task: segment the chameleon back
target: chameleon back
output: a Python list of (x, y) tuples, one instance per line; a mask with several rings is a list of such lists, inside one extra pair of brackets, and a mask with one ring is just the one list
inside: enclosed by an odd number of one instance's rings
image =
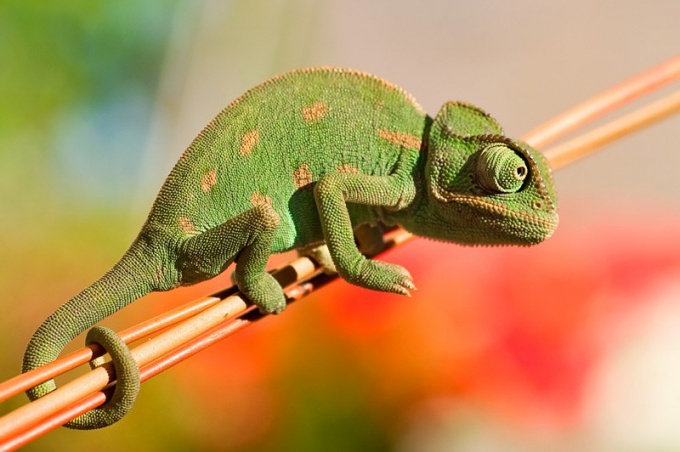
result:
[(396, 86), (374, 76), (350, 70), (321, 68), (296, 71), (272, 79), (252, 89), (226, 107), (199, 135), (185, 152), (164, 184), (149, 217), (148, 226), (182, 237), (198, 234), (218, 225), (260, 203), (270, 203), (280, 215), (282, 222), (272, 251), (277, 252), (321, 240), (322, 236), (311, 187), (313, 183), (329, 172), (353, 172), (371, 175), (388, 175), (402, 152), (419, 152), (426, 119), (424, 111), (411, 96)]

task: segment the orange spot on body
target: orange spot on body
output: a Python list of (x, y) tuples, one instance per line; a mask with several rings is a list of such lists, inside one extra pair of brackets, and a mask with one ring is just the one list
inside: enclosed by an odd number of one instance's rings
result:
[(359, 169), (354, 166), (350, 164), (343, 164), (343, 165), (337, 168), (337, 171), (341, 173), (352, 173), (356, 174), (360, 172)]
[(203, 176), (201, 180), (201, 190), (207, 194), (217, 183), (217, 179), (216, 170), (212, 169)]
[(302, 109), (302, 115), (306, 123), (310, 123), (314, 122), (319, 121), (325, 117), (329, 110), (327, 104), (321, 102), (317, 102)]
[(304, 162), (298, 169), (294, 170), (293, 175), (294, 183), (297, 188), (302, 188), (308, 186), (312, 181), (312, 174), (309, 166)]
[(267, 204), (271, 206), (273, 204), (271, 198), (256, 191), (254, 191), (250, 197), (250, 201), (251, 205), (256, 206), (262, 204)]
[(397, 131), (393, 131), (385, 129), (378, 129), (377, 134), (382, 138), (390, 142), (399, 146), (416, 150), (419, 150), (421, 146), (421, 138), (407, 133)]
[(249, 155), (257, 144), (260, 138), (258, 130), (253, 130), (243, 136), (241, 142), (240, 151), (241, 155)]
[(178, 221), (179, 229), (186, 234), (192, 235), (196, 233), (195, 227), (191, 220), (189, 218), (185, 217), (180, 217)]

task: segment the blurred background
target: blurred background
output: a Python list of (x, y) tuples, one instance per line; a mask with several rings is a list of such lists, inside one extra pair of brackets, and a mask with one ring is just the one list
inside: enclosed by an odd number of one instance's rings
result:
[[(57, 450), (140, 451), (372, 450), (421, 451), (680, 451), (680, 250), (679, 119), (653, 126), (555, 174), (561, 203), (561, 225), (554, 237), (536, 248), (475, 249), (416, 240), (383, 258), (409, 267), (420, 290), (410, 299), (366, 291), (338, 281), (279, 316), (256, 325), (146, 383), (131, 414), (113, 427), (92, 433), (59, 429), (25, 450)], [(406, 88), (433, 116), (445, 100), (462, 99), (490, 111), (516, 138), (573, 105), (680, 52), (680, 1), (455, 1), (261, 0), (111, 2), (84, 0), (37, 2), (6, 0), (0, 2), (0, 307), (0, 381), (17, 374), (28, 337), (49, 313), (110, 268), (135, 237), (165, 176), (188, 144), (212, 117), (241, 93), (271, 76), (297, 67), (323, 65), (344, 66), (374, 73)], [(147, 297), (105, 322), (118, 329), (229, 284), (224, 276), (200, 286)], [(23, 403), (19, 398), (0, 407), (2, 414)]]

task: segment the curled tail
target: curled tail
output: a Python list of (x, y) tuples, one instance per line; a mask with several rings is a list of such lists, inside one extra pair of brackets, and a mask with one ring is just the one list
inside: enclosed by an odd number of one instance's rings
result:
[[(60, 307), (43, 322), (31, 338), (24, 355), (23, 364), (23, 373), (32, 370), (55, 360), (67, 344), (74, 338), (106, 317), (111, 315), (152, 290), (154, 270), (151, 253), (145, 253), (143, 248), (136, 242), (117, 264), (105, 275)], [(66, 424), (67, 427), (79, 429), (91, 429), (104, 427), (117, 421), (129, 410), (139, 389), (138, 369), (126, 346), (114, 332), (108, 328), (96, 327), (88, 334), (87, 343), (98, 342), (111, 354), (117, 373), (118, 384), (112, 400), (104, 406), (91, 411)], [(54, 381), (50, 380), (27, 391), (29, 399), (34, 400), (47, 394), (57, 388)]]

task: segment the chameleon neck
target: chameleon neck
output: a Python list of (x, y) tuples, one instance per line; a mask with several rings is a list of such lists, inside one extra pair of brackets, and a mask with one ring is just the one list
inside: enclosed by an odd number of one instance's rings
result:
[(410, 154), (405, 161), (404, 174), (408, 179), (404, 181), (407, 186), (403, 192), (411, 194), (408, 204), (397, 209), (380, 209), (382, 215), (378, 216), (374, 216), (373, 221), (378, 220), (388, 225), (398, 225), (402, 227), (413, 234), (420, 235), (424, 225), (420, 223), (419, 213), (424, 209), (427, 204), (427, 183), (425, 174), (428, 155), (427, 146), (423, 146), (420, 152), (416, 154)]
[[(23, 360), (23, 373), (55, 360), (66, 345), (74, 338), (106, 317), (111, 315), (132, 302), (151, 291), (155, 265), (148, 260), (150, 255), (141, 242), (137, 241), (114, 267), (102, 277), (59, 308), (43, 322), (31, 339)], [(55, 381), (51, 380), (28, 391), (29, 398), (32, 400), (50, 392), (55, 389)]]

